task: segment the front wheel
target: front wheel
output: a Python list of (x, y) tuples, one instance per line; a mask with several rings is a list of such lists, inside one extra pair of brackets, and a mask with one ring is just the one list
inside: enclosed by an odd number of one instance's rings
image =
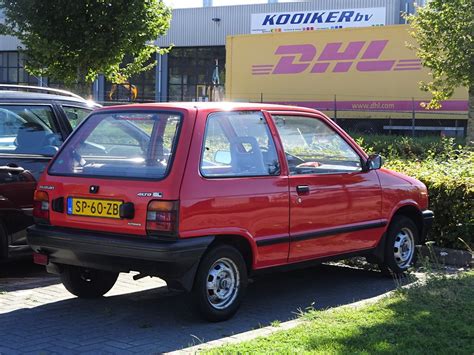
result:
[(394, 274), (401, 274), (408, 270), (409, 267), (414, 264), (416, 257), (416, 245), (419, 239), (419, 232), (417, 227), (414, 222), (410, 218), (403, 216), (395, 216), (388, 230), (386, 243), (385, 246), (385, 255), (383, 267), (387, 268)]
[(239, 308), (242, 299), (247, 285), (247, 270), (245, 262), (240, 252), (232, 246), (222, 245), (211, 249), (202, 259), (197, 272), (193, 290), (193, 297), (200, 311), (204, 317), (211, 321), (222, 321), (231, 318)]
[(93, 269), (89, 269), (73, 266), (64, 266), (64, 269), (60, 276), (62, 283), (69, 292), (81, 298), (97, 298), (102, 296), (112, 288), (118, 277), (118, 273)]

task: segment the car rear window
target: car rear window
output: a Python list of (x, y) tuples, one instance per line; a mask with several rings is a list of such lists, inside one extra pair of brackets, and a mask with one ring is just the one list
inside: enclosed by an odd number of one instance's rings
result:
[(48, 172), (53, 175), (64, 175), (127, 178), (140, 178), (161, 179), (167, 175), (172, 161), (182, 118), (179, 114), (167, 112), (123, 112), (99, 113), (91, 115), (73, 135), (56, 157)]

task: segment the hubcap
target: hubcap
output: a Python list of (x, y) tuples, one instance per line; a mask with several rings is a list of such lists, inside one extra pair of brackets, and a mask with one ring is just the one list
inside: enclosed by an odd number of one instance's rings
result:
[(396, 236), (394, 246), (394, 254), (395, 260), (397, 264), (400, 268), (405, 268), (409, 266), (413, 259), (415, 248), (414, 238), (411, 230), (407, 228), (402, 228)]
[(82, 269), (80, 273), (80, 277), (83, 281), (87, 282), (91, 282), (93, 277), (93, 274), (91, 270), (87, 269)]
[(233, 261), (227, 258), (221, 258), (214, 262), (214, 263), (209, 270), (207, 278), (206, 288), (208, 300), (212, 307), (219, 309), (224, 309), (233, 303), (233, 302), (237, 296), (240, 283), (240, 276), (237, 267)]

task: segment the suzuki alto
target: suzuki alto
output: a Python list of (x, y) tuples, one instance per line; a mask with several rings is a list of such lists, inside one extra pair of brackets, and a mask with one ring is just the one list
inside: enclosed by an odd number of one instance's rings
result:
[(112, 288), (120, 272), (139, 272), (133, 277), (156, 276), (165, 280), (169, 287), (188, 291), (204, 316), (211, 321), (227, 320), (237, 311), (246, 290), (249, 275), (271, 268), (337, 259), (361, 254), (395, 274), (404, 273), (415, 261), (415, 245), (423, 243), (434, 216), (428, 208), (428, 194), (424, 184), (413, 178), (383, 168), (380, 155), (367, 155), (352, 138), (321, 112), (309, 108), (264, 104), (222, 103), (163, 103), (101, 108), (90, 115), (67, 140), (40, 179), (35, 194), (34, 216), (37, 224), (28, 230), (28, 241), (35, 253), (35, 262), (46, 265), (48, 272), (59, 274), (63, 284), (74, 295), (85, 298), (101, 297)]

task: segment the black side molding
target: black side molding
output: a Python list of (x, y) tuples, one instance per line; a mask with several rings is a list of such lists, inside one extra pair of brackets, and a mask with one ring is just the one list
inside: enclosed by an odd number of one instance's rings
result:
[(263, 246), (267, 246), (282, 243), (289, 243), (290, 241), (290, 237), (288, 236), (283, 236), (279, 237), (276, 237), (263, 240), (258, 240), (256, 241), (256, 245), (259, 247)]
[(340, 234), (370, 229), (385, 227), (388, 223), (387, 220), (380, 220), (376, 221), (372, 221), (357, 225), (332, 228), (320, 231), (290, 236), (285, 236), (277, 237), (261, 240), (257, 240), (256, 243), (258, 247), (267, 246), (282, 243), (287, 243), (291, 242), (308, 240)]
[(330, 236), (339, 234), (352, 232), (370, 229), (379, 228), (383, 227), (387, 225), (387, 220), (382, 220), (380, 221), (374, 221), (352, 226), (348, 226), (338, 227), (311, 233), (307, 233), (298, 235), (291, 236), (291, 241), (300, 241)]

